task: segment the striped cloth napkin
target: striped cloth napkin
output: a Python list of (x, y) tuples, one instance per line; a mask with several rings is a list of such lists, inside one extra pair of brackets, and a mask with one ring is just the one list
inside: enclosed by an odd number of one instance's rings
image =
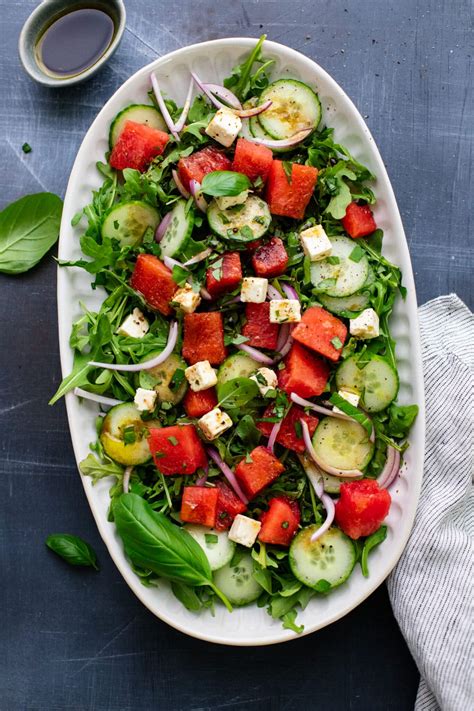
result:
[(421, 678), (414, 711), (467, 711), (474, 708), (474, 693), (471, 655), (472, 649), (473, 555), (474, 514), (472, 481), (473, 467), (473, 397), (474, 315), (456, 295), (440, 297), (425, 304), (419, 311), (427, 411), (426, 416), (427, 434), (424, 479), (414, 527), (404, 553), (388, 581), (388, 589), (394, 613), (420, 672)]

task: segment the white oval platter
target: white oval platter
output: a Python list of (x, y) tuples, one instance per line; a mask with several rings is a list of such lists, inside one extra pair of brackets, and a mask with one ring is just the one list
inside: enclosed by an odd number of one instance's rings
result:
[[(420, 414), (410, 436), (410, 445), (401, 474), (391, 491), (393, 502), (387, 522), (389, 527), (388, 539), (370, 555), (370, 578), (365, 579), (357, 568), (348, 582), (326, 597), (315, 597), (298, 617), (298, 622), (304, 624), (304, 635), (313, 632), (341, 618), (367, 598), (386, 578), (399, 559), (411, 531), (421, 485), (424, 450), (424, 398), (415, 288), (408, 247), (394, 194), (380, 154), (364, 121), (352, 102), (340, 87), (318, 64), (296, 51), (277, 43), (266, 41), (263, 54), (276, 60), (273, 76), (298, 78), (316, 88), (323, 105), (323, 122), (335, 128), (335, 139), (344, 145), (377, 176), (374, 188), (377, 198), (375, 216), (377, 224), (384, 232), (384, 255), (402, 268), (404, 283), (408, 290), (406, 301), (398, 300), (390, 323), (396, 342), (401, 384), (399, 398), (402, 403), (416, 402), (420, 407)], [(76, 157), (66, 193), (60, 234), (59, 259), (66, 260), (79, 258), (79, 229), (71, 227), (71, 219), (78, 210), (90, 201), (91, 191), (99, 187), (101, 180), (95, 166), (108, 149), (108, 135), (111, 119), (126, 105), (146, 101), (150, 71), (156, 71), (164, 91), (182, 105), (187, 91), (190, 68), (210, 82), (220, 82), (254, 45), (256, 40), (248, 38), (227, 38), (189, 46), (163, 56), (137, 72), (121, 86), (105, 105), (89, 128)], [(182, 632), (201, 639), (222, 644), (249, 646), (279, 643), (299, 638), (293, 631), (285, 630), (262, 609), (253, 606), (237, 609), (230, 615), (220, 604), (213, 618), (207, 610), (197, 614), (186, 610), (175, 598), (165, 582), (157, 588), (144, 588), (129, 566), (113, 524), (107, 521), (109, 481), (103, 480), (93, 487), (89, 478), (82, 477), (83, 485), (100, 533), (116, 565), (129, 586), (154, 615)], [(90, 278), (82, 269), (58, 268), (59, 339), (63, 376), (71, 372), (73, 355), (68, 342), (72, 322), (80, 315), (80, 300), (92, 308), (97, 308), (104, 295), (90, 290)], [(97, 410), (95, 403), (81, 402), (70, 392), (66, 402), (72, 440), (77, 463), (87, 455), (89, 443), (95, 439), (94, 421)]]

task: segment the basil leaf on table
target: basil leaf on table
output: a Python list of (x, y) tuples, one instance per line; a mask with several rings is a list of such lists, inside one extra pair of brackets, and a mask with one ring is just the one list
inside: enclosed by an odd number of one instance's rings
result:
[(193, 587), (209, 586), (224, 603), (230, 612), (232, 608), (226, 597), (214, 584), (209, 563), (202, 549), (189, 533), (175, 525), (165, 515), (155, 512), (143, 498), (135, 494), (128, 493), (121, 496), (114, 506), (114, 518), (117, 530), (124, 544), (125, 553), (134, 565), (153, 570), (158, 575), (171, 581)]
[(235, 196), (250, 188), (251, 184), (249, 178), (243, 174), (231, 171), (214, 171), (205, 175), (201, 184), (201, 191), (206, 194), (214, 197), (227, 196)]
[(59, 197), (51, 193), (39, 193), (25, 196), (8, 206), (0, 212), (0, 272), (8, 274), (17, 274), (25, 272), (35, 266), (54, 244), (58, 238), (63, 203)]
[(77, 536), (69, 534), (50, 534), (45, 541), (47, 547), (53, 551), (71, 565), (78, 566), (89, 566), (98, 570), (97, 559), (95, 552), (89, 544)]

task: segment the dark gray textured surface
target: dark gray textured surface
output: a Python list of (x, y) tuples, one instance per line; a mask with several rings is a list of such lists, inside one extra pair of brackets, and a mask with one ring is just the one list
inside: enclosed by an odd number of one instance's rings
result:
[[(204, 709), (261, 710), (311, 709), (376, 711), (412, 709), (418, 675), (390, 610), (384, 587), (349, 616), (327, 629), (289, 645), (249, 650), (217, 647), (189, 639), (160, 623), (136, 600), (114, 568), (97, 533), (75, 467), (63, 404), (48, 409), (47, 401), (60, 379), (56, 327), (55, 266), (50, 257), (29, 274), (14, 279), (0, 275), (0, 430), (2, 498), (0, 521), (0, 550), (2, 629), (0, 636), (0, 709), (55, 711), (91, 709), (98, 711)], [(452, 290), (472, 306), (472, 240), (469, 252), (469, 209), (473, 192), (470, 181), (473, 111), (468, 92), (470, 82), (469, 7), (467, 0), (446, 1), (296, 0), (239, 2), (128, 0), (128, 25), (121, 47), (110, 65), (87, 84), (69, 90), (51, 91), (33, 84), (22, 72), (15, 50), (19, 29), (35, 2), (0, 0), (0, 30), (1, 100), (0, 207), (23, 194), (47, 189), (63, 195), (72, 162), (83, 135), (102, 104), (128, 76), (157, 55), (193, 42), (229, 35), (257, 36), (265, 30), (270, 38), (303, 51), (327, 69), (355, 101), (375, 136), (391, 176), (411, 248), (420, 302)], [(102, 568), (99, 574), (70, 569), (42, 547), (45, 536), (54, 530), (81, 534), (97, 548)], [(34, 151), (25, 157), (20, 148), (28, 140)]]

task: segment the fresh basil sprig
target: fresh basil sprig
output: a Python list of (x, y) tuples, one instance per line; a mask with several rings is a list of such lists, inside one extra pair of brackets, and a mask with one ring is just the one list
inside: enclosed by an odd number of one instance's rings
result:
[(214, 171), (205, 175), (201, 184), (201, 191), (207, 195), (216, 197), (225, 196), (234, 196), (238, 195), (242, 192), (249, 189), (251, 185), (249, 178), (243, 174), (230, 171)]
[(89, 544), (82, 539), (74, 535), (68, 534), (50, 534), (45, 541), (47, 547), (53, 551), (71, 565), (78, 566), (89, 566), (98, 570), (97, 559), (95, 552)]
[(114, 507), (114, 519), (119, 534), (123, 541), (125, 552), (135, 566), (152, 570), (158, 575), (171, 581), (194, 587), (209, 586), (231, 612), (232, 606), (225, 596), (214, 584), (208, 560), (199, 544), (183, 529), (174, 524), (163, 514), (156, 513), (142, 497), (130, 493), (121, 495)]
[(8, 274), (17, 274), (25, 272), (35, 266), (54, 244), (58, 238), (63, 203), (59, 197), (51, 193), (39, 193), (25, 196), (9, 205), (0, 212), (0, 272)]

